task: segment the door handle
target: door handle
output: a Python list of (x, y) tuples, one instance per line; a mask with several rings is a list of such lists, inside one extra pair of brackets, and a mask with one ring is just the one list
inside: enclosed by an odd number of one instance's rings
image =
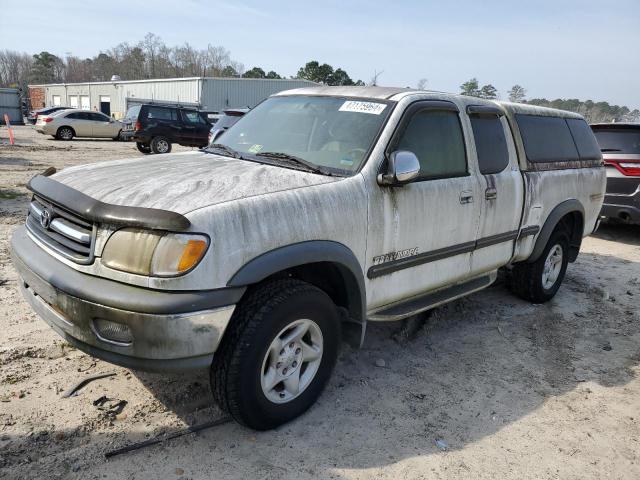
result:
[(460, 197), (459, 197), (461, 205), (462, 204), (468, 204), (473, 203), (473, 196), (471, 191), (464, 191), (460, 193)]
[(497, 198), (497, 190), (494, 188), (487, 188), (485, 191), (485, 198), (488, 200), (493, 200)]

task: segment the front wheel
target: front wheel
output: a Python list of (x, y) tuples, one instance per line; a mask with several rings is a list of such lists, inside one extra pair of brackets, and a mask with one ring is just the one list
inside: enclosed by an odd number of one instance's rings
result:
[(271, 429), (291, 420), (305, 412), (317, 399), (329, 378), (337, 357), (340, 335), (340, 322), (335, 306), (329, 297), (321, 290), (307, 283), (292, 279), (271, 281), (255, 288), (239, 305), (216, 354), (211, 369), (211, 382), (214, 398), (220, 406), (239, 422), (257, 430)]
[(532, 263), (520, 263), (513, 266), (510, 285), (512, 290), (517, 296), (535, 303), (543, 303), (554, 297), (563, 281), (568, 264), (569, 254), (569, 238), (565, 231), (559, 229), (553, 232), (540, 257)]
[(163, 137), (154, 137), (150, 144), (151, 151), (156, 154), (163, 154), (171, 152), (171, 144), (167, 138)]

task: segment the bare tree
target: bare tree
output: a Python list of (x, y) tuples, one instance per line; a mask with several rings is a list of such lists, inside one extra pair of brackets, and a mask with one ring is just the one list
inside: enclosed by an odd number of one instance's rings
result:
[(510, 89), (508, 93), (508, 97), (510, 102), (521, 103), (525, 100), (526, 96), (526, 90), (521, 86), (516, 84)]
[(425, 90), (428, 83), (428, 79), (426, 78), (421, 78), (417, 83), (416, 88), (419, 90)]

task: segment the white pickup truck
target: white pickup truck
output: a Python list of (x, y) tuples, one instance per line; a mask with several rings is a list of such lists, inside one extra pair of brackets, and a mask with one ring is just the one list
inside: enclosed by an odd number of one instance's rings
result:
[(318, 87), (282, 92), (264, 101), (201, 151), (108, 162), (66, 169), (50, 177), (35, 176), (28, 186), (34, 193), (26, 223), (12, 237), (12, 254), (25, 298), (50, 326), (79, 349), (110, 362), (137, 369), (158, 370), (210, 368), (213, 396), (237, 421), (256, 429), (270, 429), (299, 415), (312, 405), (327, 381), (336, 360), (344, 325), (364, 336), (366, 322), (403, 319), (491, 285), (501, 267), (507, 269), (514, 293), (533, 302), (546, 302), (557, 293), (569, 262), (576, 260), (582, 239), (596, 229), (606, 181), (600, 150), (585, 120), (574, 113), (439, 93), (380, 87)]

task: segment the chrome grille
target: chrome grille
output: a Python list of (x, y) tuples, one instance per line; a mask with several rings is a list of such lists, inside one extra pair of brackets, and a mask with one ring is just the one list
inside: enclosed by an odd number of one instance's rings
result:
[(94, 226), (89, 222), (76, 215), (69, 212), (38, 197), (34, 196), (29, 208), (26, 225), (28, 230), (37, 238), (51, 248), (65, 257), (82, 264), (87, 264), (93, 261)]

